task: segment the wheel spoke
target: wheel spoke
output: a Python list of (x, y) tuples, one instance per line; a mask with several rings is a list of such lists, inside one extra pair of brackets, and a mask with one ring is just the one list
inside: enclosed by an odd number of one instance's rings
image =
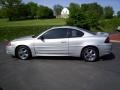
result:
[(93, 53), (93, 49), (92, 51), (91, 49), (89, 53), (92, 54)]
[(84, 53), (84, 58), (89, 61), (92, 61), (96, 59), (96, 51), (94, 49), (88, 48), (87, 48)]
[(28, 50), (25, 48), (21, 48), (18, 50), (18, 54), (21, 59), (26, 59), (29, 55)]

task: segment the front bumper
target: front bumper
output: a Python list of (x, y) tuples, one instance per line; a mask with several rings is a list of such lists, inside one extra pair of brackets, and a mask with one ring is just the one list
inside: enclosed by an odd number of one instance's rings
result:
[(14, 46), (6, 46), (6, 53), (11, 55), (15, 56), (15, 50)]

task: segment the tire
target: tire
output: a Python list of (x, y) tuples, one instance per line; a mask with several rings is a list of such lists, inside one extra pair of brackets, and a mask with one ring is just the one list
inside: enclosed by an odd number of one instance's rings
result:
[(88, 47), (84, 48), (81, 55), (82, 56), (82, 60), (83, 58), (84, 60), (89, 62), (93, 62), (97, 60), (99, 56), (99, 54), (98, 50), (94, 47)]
[(16, 56), (20, 59), (22, 60), (26, 60), (30, 58), (31, 57), (31, 53), (30, 49), (26, 46), (19, 46), (16, 50)]

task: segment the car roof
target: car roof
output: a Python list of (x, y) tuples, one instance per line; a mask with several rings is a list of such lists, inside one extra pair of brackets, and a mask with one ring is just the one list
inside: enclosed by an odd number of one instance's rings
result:
[(73, 26), (59, 26), (55, 27), (52, 27), (52, 29), (59, 28), (68, 28), (80, 30), (80, 29), (84, 30), (84, 29)]
[(59, 26), (57, 27), (53, 27), (50, 29), (62, 28), (69, 28), (78, 30), (84, 32), (84, 33), (88, 33), (94, 35), (94, 33), (93, 33), (88, 30), (81, 28), (73, 26)]

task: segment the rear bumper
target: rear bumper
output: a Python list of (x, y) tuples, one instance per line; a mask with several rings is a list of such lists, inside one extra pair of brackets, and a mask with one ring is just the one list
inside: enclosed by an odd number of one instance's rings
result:
[(105, 44), (101, 45), (98, 46), (99, 50), (99, 56), (101, 56), (109, 54), (112, 52), (112, 44), (110, 42), (109, 44)]

